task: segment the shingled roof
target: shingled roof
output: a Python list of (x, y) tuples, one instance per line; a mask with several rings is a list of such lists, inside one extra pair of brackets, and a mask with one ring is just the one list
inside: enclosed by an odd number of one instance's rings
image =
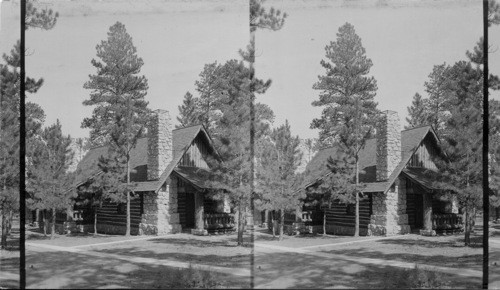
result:
[[(139, 139), (135, 148), (131, 152), (131, 167), (135, 169), (135, 173), (131, 175), (131, 180), (137, 183), (134, 191), (158, 191), (177, 165), (186, 151), (189, 147), (194, 139), (201, 133), (210, 146), (214, 151), (214, 155), (218, 156), (217, 152), (213, 146), (212, 140), (202, 125), (193, 126), (172, 130), (173, 156), (172, 160), (162, 173), (158, 180), (147, 180), (147, 164), (148, 160), (147, 151), (148, 137)], [(83, 184), (90, 178), (101, 173), (97, 166), (98, 159), (102, 156), (106, 156), (108, 150), (108, 146), (95, 147), (89, 151), (78, 165), (77, 170), (78, 174), (76, 186)]]
[[(361, 150), (359, 155), (360, 177), (360, 182), (376, 182), (376, 138), (367, 140), (365, 146)], [(306, 174), (310, 172), (311, 177), (307, 179), (309, 183), (314, 182), (316, 179), (329, 173), (329, 171), (326, 166), (328, 158), (331, 156), (336, 156), (339, 146), (333, 146), (327, 148), (321, 149), (311, 160), (307, 165), (305, 169)]]
[[(402, 157), (400, 162), (392, 172), (387, 181), (376, 182), (376, 138), (369, 139), (360, 152), (359, 159), (360, 170), (365, 171), (360, 173), (360, 181), (364, 186), (361, 192), (387, 192), (396, 179), (401, 173), (413, 154), (418, 148), (420, 144), (427, 135), (431, 134), (436, 141), (440, 142), (431, 126), (424, 126), (401, 131)], [(330, 173), (326, 166), (328, 158), (337, 154), (338, 146), (321, 149), (306, 166), (305, 172), (309, 175), (304, 187), (308, 187), (319, 181)]]
[(402, 157), (400, 162), (388, 179), (388, 184), (384, 191), (385, 193), (396, 180), (408, 163), (412, 156), (418, 148), (423, 139), (429, 134), (439, 143), (439, 140), (435, 132), (431, 126), (423, 126), (402, 131), (401, 135), (402, 143)]

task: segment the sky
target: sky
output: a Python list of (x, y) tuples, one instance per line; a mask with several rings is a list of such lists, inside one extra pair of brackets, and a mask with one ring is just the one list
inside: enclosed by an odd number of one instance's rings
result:
[[(421, 1), (411, 0), (394, 1), (342, 0), (267, 0), (264, 5), (281, 9), (289, 15), (282, 30), (276, 31), (258, 30), (256, 37), (256, 73), (259, 78), (272, 79), (272, 87), (264, 94), (258, 96), (258, 101), (270, 105), (276, 116), (275, 127), (289, 120), (293, 134), (306, 138), (317, 138), (317, 131), (309, 129), (312, 119), (320, 116), (322, 110), (311, 105), (320, 93), (311, 88), (324, 71), (320, 64), (325, 54), (324, 48), (331, 41), (335, 41), (338, 28), (346, 22), (353, 24), (373, 65), (370, 73), (377, 80), (378, 90), (375, 98), (380, 110), (392, 110), (399, 113), (402, 127), (414, 94), (418, 92), (425, 97), (424, 84), (434, 65), (445, 62), (450, 64), (465, 59), (465, 52), (472, 49), (482, 34), (482, 1), (466, 0)], [(91, 115), (92, 108), (83, 106), (82, 102), (89, 97), (89, 92), (82, 86), (95, 71), (90, 62), (96, 55), (95, 46), (105, 38), (109, 27), (117, 21), (124, 23), (145, 63), (141, 72), (148, 79), (149, 89), (146, 97), (152, 109), (167, 109), (174, 121), (186, 90), (194, 93), (194, 84), (205, 64), (215, 61), (222, 62), (238, 57), (238, 50), (245, 47), (248, 41), (248, 0), (182, 1), (139, 0), (133, 1), (86, 0), (62, 1), (39, 1), (39, 5), (52, 8), (60, 13), (56, 27), (50, 31), (28, 30), (26, 34), (27, 57), (26, 66), (28, 76), (45, 78), (44, 86), (35, 94), (28, 96), (28, 100), (39, 103), (45, 111), (47, 126), (59, 119), (64, 133), (76, 137), (88, 137), (88, 130), (80, 128), (83, 118)], [(0, 53), (8, 52), (19, 36), (19, 1), (3, 1), (1, 10)], [(500, 52), (500, 27), (490, 29), (490, 41), (493, 51), (490, 55), (490, 71), (499, 74)]]
[[(222, 62), (239, 57), (238, 50), (245, 47), (249, 41), (248, 28), (248, 2), (244, 0), (219, 0), (210, 2), (177, 0), (171, 1), (146, 0), (124, 1), (107, 1), (78, 0), (74, 1), (44, 1), (44, 3), (54, 2), (48, 7), (59, 12), (60, 16), (55, 27), (50, 31), (36, 30), (27, 30), (26, 35), (26, 45), (29, 55), (26, 59), (27, 76), (38, 78), (43, 77), (45, 85), (35, 94), (28, 96), (28, 100), (40, 104), (46, 113), (45, 125), (49, 125), (59, 119), (64, 133), (76, 137), (88, 137), (88, 130), (80, 128), (83, 118), (91, 116), (92, 108), (83, 106), (82, 102), (89, 97), (89, 91), (84, 89), (83, 85), (96, 70), (91, 64), (91, 60), (96, 57), (96, 45), (106, 39), (109, 28), (117, 21), (122, 22), (133, 39), (138, 54), (144, 62), (141, 72), (148, 79), (149, 89), (146, 98), (151, 109), (164, 109), (169, 111), (174, 122), (186, 91), (194, 92), (194, 84), (205, 64), (216, 61)], [(19, 3), (3, 1), (2, 6), (2, 29), (0, 33), (0, 52), (8, 52), (18, 38)]]
[[(309, 129), (312, 119), (321, 117), (321, 109), (310, 104), (319, 97), (319, 92), (312, 89), (313, 84), (326, 72), (319, 62), (325, 58), (325, 46), (336, 39), (336, 34), (340, 26), (347, 22), (351, 23), (362, 40), (367, 56), (374, 63), (370, 73), (377, 80), (378, 90), (375, 98), (381, 111), (390, 110), (398, 112), (403, 127), (406, 123), (407, 107), (411, 105), (413, 96), (417, 92), (426, 97), (424, 84), (432, 70), (433, 66), (445, 62), (449, 64), (466, 59), (465, 52), (472, 49), (482, 34), (482, 1), (351, 1), (351, 6), (342, 1), (287, 1), (269, 0), (266, 5), (273, 6), (289, 14), (284, 27), (279, 31), (259, 31), (256, 37), (257, 49), (257, 73), (260, 77), (273, 79), (273, 86), (258, 100), (268, 103), (276, 114), (276, 124), (283, 123), (286, 117), (290, 122), (292, 129), (303, 138), (317, 137), (318, 131)], [(490, 71), (499, 73), (498, 65), (500, 60), (499, 51), (491, 54)], [(496, 49), (500, 43), (498, 26), (490, 30), (490, 41)]]

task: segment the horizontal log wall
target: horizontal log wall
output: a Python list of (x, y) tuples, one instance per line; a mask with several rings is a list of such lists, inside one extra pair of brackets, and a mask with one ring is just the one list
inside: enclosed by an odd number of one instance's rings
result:
[[(355, 224), (355, 219), (354, 210), (351, 214), (347, 212), (347, 205), (338, 202), (334, 202), (330, 208), (326, 210), (326, 227), (331, 226), (350, 227), (354, 228)], [(371, 210), (371, 196), (361, 200), (359, 206), (359, 215), (360, 229), (367, 229), (370, 222)], [(351, 206), (354, 207), (354, 205)]]
[[(118, 211), (119, 205), (118, 203), (108, 201), (103, 203), (102, 207), (98, 209), (97, 220), (98, 228), (98, 232), (108, 234), (125, 234), (126, 222), (126, 203), (123, 207), (124, 211), (121, 213)], [(140, 195), (139, 197), (132, 199), (130, 205), (130, 215), (131, 234), (137, 234), (141, 220), (142, 208), (142, 198)]]

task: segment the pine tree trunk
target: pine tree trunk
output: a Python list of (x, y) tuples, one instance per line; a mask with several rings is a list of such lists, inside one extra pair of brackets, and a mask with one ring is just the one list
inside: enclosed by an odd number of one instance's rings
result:
[(40, 211), (41, 210), (37, 209), (35, 211), (36, 218), (35, 219), (36, 224), (38, 225), (40, 220), (39, 215), (40, 215)]
[(8, 222), (7, 235), (10, 235), (11, 234), (13, 219), (13, 211), (11, 210), (9, 211)]
[(266, 231), (268, 229), (269, 215), (269, 210), (266, 209), (264, 212), (264, 223), (266, 227)]
[(97, 206), (94, 212), (94, 231), (93, 236), (96, 237), (97, 235), (97, 215), (98, 217), (97, 212)]
[(326, 236), (326, 215), (327, 213), (325, 208), (323, 216), (323, 235)]
[(464, 238), (464, 242), (465, 246), (470, 246), (470, 224), (469, 219), (470, 221), (469, 215), (470, 215), (468, 207), (465, 207), (465, 223)]
[(2, 249), (6, 249), (7, 245), (7, 215), (6, 215), (4, 210), (3, 209), (1, 214), (2, 222), (2, 226), (1, 243), (1, 247)]
[(43, 226), (44, 236), (47, 236), (48, 223), (47, 220), (47, 213), (45, 209), (43, 211)]
[(128, 187), (130, 183), (130, 159), (128, 155), (127, 156), (127, 184), (126, 203), (126, 231), (125, 236), (130, 236), (130, 218), (131, 220), (130, 213), (130, 193)]
[(56, 218), (56, 210), (54, 207), (52, 210), (52, 215), (51, 232), (51, 239), (54, 239), (55, 232)]
[(241, 204), (242, 201), (240, 199), (240, 203), (238, 207), (238, 227), (237, 244), (238, 246), (242, 246), (243, 244), (243, 240), (244, 224), (244, 213), (245, 213)]
[(281, 241), (283, 240), (284, 230), (284, 210), (282, 209), (280, 209), (280, 218), (279, 235), (279, 241)]
[(275, 238), (276, 234), (275, 235), (276, 231), (275, 224), (276, 226), (275, 217), (275, 213), (273, 210), (272, 215), (272, 219), (271, 217), (272, 223), (272, 230), (273, 238)]
[(358, 191), (359, 179), (359, 165), (358, 156), (356, 156), (356, 164), (355, 171), (356, 169), (355, 175), (356, 173), (355, 179), (356, 177), (356, 182), (355, 203), (355, 226), (354, 237), (358, 237), (359, 235), (359, 195)]
[[(255, 114), (254, 95), (253, 88), (251, 85), (250, 90), (250, 98), (249, 102), (250, 108), (250, 126), (249, 130), (250, 136), (250, 174), (249, 178), (250, 188), (250, 226), (252, 236), (253, 238), (254, 222), (254, 202), (255, 180), (255, 118)], [(250, 28), (250, 38), (251, 52), (249, 65), (250, 73), (250, 81), (252, 84), (254, 77), (254, 65), (255, 57), (254, 59), (255, 43), (255, 30)]]

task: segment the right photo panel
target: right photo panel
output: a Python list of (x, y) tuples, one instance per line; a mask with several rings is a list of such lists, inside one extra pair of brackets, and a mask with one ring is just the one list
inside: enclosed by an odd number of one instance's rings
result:
[[(483, 271), (483, 55), (483, 1), (460, 0), (456, 1), (345, 1), (250, 0), (251, 20), (255, 42), (255, 78), (271, 82), (264, 94), (256, 94), (256, 124), (268, 122), (269, 130), (256, 133), (255, 148), (254, 250), (253, 271), (254, 288), (482, 288)], [(489, 107), (490, 111), (489, 146), (490, 193), (489, 252), (489, 289), (500, 288), (500, 78), (500, 4), (489, 0)], [(257, 108), (266, 104), (274, 116), (272, 123)]]

